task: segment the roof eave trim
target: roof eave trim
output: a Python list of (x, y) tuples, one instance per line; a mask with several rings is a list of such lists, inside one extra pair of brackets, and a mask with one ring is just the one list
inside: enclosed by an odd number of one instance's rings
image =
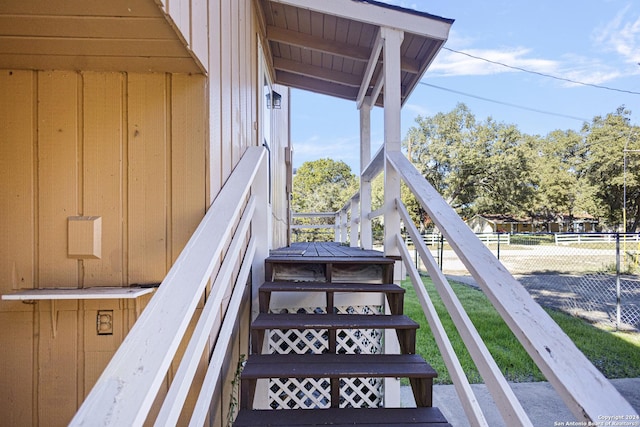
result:
[(370, 0), (269, 0), (275, 3), (279, 3), (357, 21), (364, 22), (374, 25), (395, 28), (407, 32), (435, 39), (446, 40), (453, 20), (439, 17), (414, 10), (402, 8)]
[(435, 15), (425, 12), (414, 9), (407, 8), (374, 0), (351, 0), (356, 2), (367, 3), (378, 6), (399, 11), (405, 13), (416, 14), (414, 15), (440, 20), (446, 22), (453, 25), (454, 19), (446, 18)]

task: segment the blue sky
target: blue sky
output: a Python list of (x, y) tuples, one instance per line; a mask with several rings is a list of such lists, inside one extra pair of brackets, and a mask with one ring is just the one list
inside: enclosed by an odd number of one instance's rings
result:
[[(423, 11), (455, 20), (445, 47), (516, 67), (577, 81), (640, 93), (640, 3), (636, 0), (538, 0), (534, 1), (504, 0), (466, 1), (444, 0), (382, 0), (388, 3)], [(554, 130), (581, 129), (584, 119), (590, 121), (594, 116), (608, 114), (623, 104), (632, 111), (632, 124), (640, 124), (640, 95), (585, 86), (513, 70), (443, 49), (436, 60), (422, 78), (422, 82), (451, 90), (554, 114), (544, 114), (487, 101), (419, 84), (402, 109), (402, 137), (413, 124), (418, 115), (427, 116), (450, 111), (460, 102), (466, 103), (479, 121), (491, 116), (496, 121), (516, 125), (523, 133), (545, 135)], [(294, 167), (299, 167), (303, 162), (326, 157), (345, 161), (356, 174), (359, 170), (359, 115), (355, 103), (292, 89), (292, 138), (294, 153)], [(372, 143), (374, 151), (381, 145), (383, 136), (382, 109), (376, 107), (372, 112)]]

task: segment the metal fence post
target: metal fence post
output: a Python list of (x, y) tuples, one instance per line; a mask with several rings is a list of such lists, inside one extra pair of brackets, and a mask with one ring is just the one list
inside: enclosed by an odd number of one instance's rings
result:
[(620, 282), (621, 270), (620, 241), (620, 234), (616, 232), (616, 329), (619, 329), (621, 324), (621, 286)]

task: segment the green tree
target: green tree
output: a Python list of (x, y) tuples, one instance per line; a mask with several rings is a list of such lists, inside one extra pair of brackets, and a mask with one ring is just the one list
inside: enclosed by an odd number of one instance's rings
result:
[(531, 160), (533, 153), (533, 148), (529, 139), (520, 132), (515, 125), (508, 125), (496, 122), (489, 118), (478, 128), (478, 136), (488, 147), (488, 155), (485, 159), (484, 170), (478, 182), (478, 189), (477, 198), (474, 203), (472, 213), (491, 212), (522, 214), (530, 211), (534, 203), (537, 181)]
[(410, 128), (405, 143), (409, 159), (423, 175), (447, 201), (451, 205), (456, 208), (461, 208), (475, 200), (477, 188), (474, 184), (478, 181), (483, 171), (483, 157), (488, 156), (488, 151), (476, 137), (477, 124), (475, 118), (469, 109), (463, 104), (459, 104), (456, 108), (447, 114), (439, 113), (432, 117), (424, 117), (418, 116), (416, 120), (417, 126)]
[(559, 215), (564, 214), (572, 215), (577, 212), (593, 211), (595, 205), (589, 202), (592, 196), (590, 184), (586, 180), (581, 166), (585, 161), (584, 138), (582, 134), (571, 130), (565, 131), (557, 130), (548, 134), (545, 138), (535, 137), (529, 137), (533, 148), (534, 156), (533, 161), (538, 183), (535, 204), (532, 213), (543, 216), (548, 220), (552, 220)]
[(635, 231), (640, 223), (640, 152), (628, 152), (626, 168), (624, 166), (624, 150), (635, 150), (640, 149), (640, 129), (630, 124), (630, 111), (621, 106), (615, 113), (595, 117), (590, 124), (585, 125), (584, 130), (585, 135), (584, 162), (581, 168), (588, 182), (593, 188), (593, 194), (598, 201), (602, 210), (601, 214), (611, 225), (622, 224), (623, 210), (623, 201), (625, 197), (625, 183), (626, 185), (626, 213), (627, 223), (624, 228), (628, 231)]
[[(358, 184), (355, 177), (350, 168), (345, 162), (326, 158), (318, 160), (305, 162), (297, 169), (293, 179), (292, 211), (302, 213), (308, 213), (335, 212), (341, 209), (348, 200), (354, 195), (358, 188)], [(324, 232), (316, 230), (309, 237), (313, 240), (319, 240), (321, 235), (323, 239), (333, 240), (333, 233)], [(314, 219), (314, 223), (330, 222), (329, 220), (321, 221)], [(299, 223), (308, 223), (311, 221), (302, 219)]]
[(358, 186), (355, 176), (348, 165), (342, 161), (338, 161), (327, 158), (305, 162), (298, 168), (293, 179), (293, 192), (292, 207), (295, 212), (334, 212), (342, 208), (346, 202), (357, 190)]
[(478, 122), (466, 105), (458, 104), (455, 109), (448, 113), (439, 113), (432, 117), (420, 117), (416, 119), (417, 126), (411, 128), (404, 143), (410, 160), (425, 177), (461, 215), (466, 216), (485, 211), (502, 212), (515, 212), (527, 208), (533, 199), (535, 188), (532, 184), (531, 147), (523, 142), (523, 137), (515, 126), (498, 123), (489, 117), (485, 122)]

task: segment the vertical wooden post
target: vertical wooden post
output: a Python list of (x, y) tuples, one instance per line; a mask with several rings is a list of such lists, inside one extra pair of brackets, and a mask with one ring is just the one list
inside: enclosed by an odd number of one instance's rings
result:
[(384, 176), (385, 182), (384, 201), (386, 210), (384, 216), (384, 249), (385, 255), (399, 255), (399, 251), (396, 245), (395, 235), (400, 232), (400, 217), (395, 208), (395, 200), (400, 197), (400, 177), (386, 158), (388, 152), (400, 152), (401, 146), (401, 79), (400, 48), (403, 38), (403, 31), (382, 27), (381, 32), (383, 40), (384, 90), (384, 143), (385, 157)]
[[(399, 255), (400, 251), (397, 245), (396, 235), (400, 234), (400, 215), (396, 208), (396, 199), (400, 198), (400, 177), (385, 156), (390, 152), (401, 152), (401, 76), (400, 47), (404, 36), (402, 31), (389, 28), (381, 27), (381, 34), (383, 40), (384, 92), (384, 149), (385, 153), (384, 170), (384, 202), (385, 206), (384, 223), (384, 255)], [(385, 405), (390, 406), (399, 405), (400, 393), (400, 384), (398, 380), (392, 379), (385, 379)], [(385, 353), (399, 353), (399, 344), (395, 336), (385, 333)], [(404, 278), (402, 262), (396, 262), (394, 269), (394, 282), (398, 283)]]
[[(253, 216), (251, 232), (255, 237), (256, 241), (256, 248), (254, 258), (252, 262), (251, 293), (252, 298), (251, 307), (251, 320), (253, 321), (259, 313), (259, 288), (265, 280), (265, 260), (269, 255), (269, 251), (272, 245), (271, 223), (272, 219), (272, 211), (269, 202), (269, 173), (267, 156), (265, 155), (259, 167), (250, 192), (256, 197), (256, 208)], [(257, 387), (258, 392), (254, 394), (250, 397), (251, 404), (256, 408), (264, 409), (268, 407), (268, 380), (259, 380), (252, 385), (254, 391)], [(263, 353), (263, 349), (253, 349), (252, 352), (259, 353)], [(248, 397), (242, 396), (240, 401)]]
[(351, 213), (350, 224), (350, 247), (358, 247), (358, 203), (356, 198), (352, 198), (350, 203), (351, 203), (350, 209)]
[(363, 179), (362, 174), (365, 169), (371, 160), (371, 125), (370, 121), (371, 107), (371, 101), (369, 97), (366, 97), (360, 109), (360, 243), (362, 248), (367, 249), (372, 249), (372, 232), (371, 221), (368, 216), (371, 211), (371, 182)]
[(271, 208), (269, 204), (268, 172), (268, 165), (266, 155), (259, 166), (252, 188), (252, 193), (256, 198), (256, 207), (252, 223), (252, 233), (256, 238), (256, 251), (252, 266), (252, 321), (258, 315), (259, 311), (258, 291), (259, 287), (265, 280), (265, 264), (264, 260), (269, 256), (269, 250), (271, 246)]

